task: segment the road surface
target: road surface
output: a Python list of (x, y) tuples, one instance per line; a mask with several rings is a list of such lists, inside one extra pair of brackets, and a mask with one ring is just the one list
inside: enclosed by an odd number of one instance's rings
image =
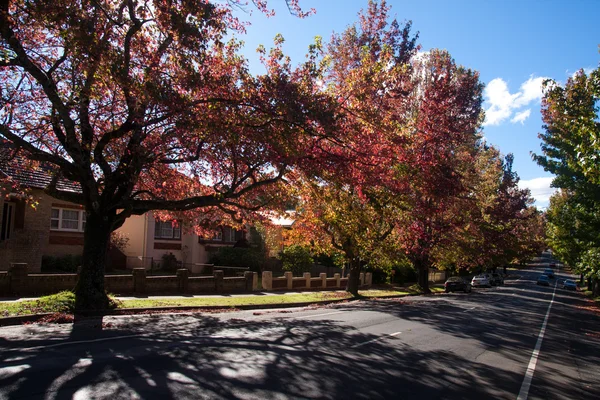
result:
[(581, 294), (536, 285), (535, 280), (544, 266), (516, 272), (520, 279), (509, 280), (504, 287), (474, 290), (471, 294), (458, 293), (389, 300), (357, 302), (319, 308), (201, 314), (180, 314), (111, 317), (69, 325), (32, 325), (0, 328), (0, 399), (136, 399), (298, 399), (302, 398), (341, 399), (597, 399), (600, 392), (600, 314), (585, 309)]

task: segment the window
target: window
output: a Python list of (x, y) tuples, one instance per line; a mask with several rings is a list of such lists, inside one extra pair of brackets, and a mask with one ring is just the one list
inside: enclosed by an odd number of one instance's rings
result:
[(71, 231), (84, 232), (85, 226), (86, 214), (84, 210), (67, 209), (59, 208), (52, 208), (51, 211), (50, 228), (53, 230)]
[(15, 204), (6, 202), (8, 203), (4, 203), (2, 211), (2, 217), (0, 223), (0, 241), (10, 239), (12, 231), (13, 225), (13, 215)]
[(175, 226), (173, 222), (169, 221), (164, 222), (159, 220), (155, 220), (155, 233), (154, 235), (155, 239), (181, 239), (181, 228), (179, 225)]
[(218, 241), (222, 241), (223, 239), (223, 233), (221, 229), (217, 230), (214, 235), (212, 240)]

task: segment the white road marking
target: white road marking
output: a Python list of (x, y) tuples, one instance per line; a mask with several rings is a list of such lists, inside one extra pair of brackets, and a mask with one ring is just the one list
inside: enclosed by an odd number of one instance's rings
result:
[(295, 317), (291, 317), (289, 318), (300, 319), (316, 317), (332, 315), (344, 313), (344, 311), (336, 311), (338, 312), (333, 312), (318, 314), (310, 315)]
[(473, 310), (477, 308), (478, 307), (471, 307), (473, 308), (466, 309), (462, 312), (464, 312)]
[(552, 305), (554, 301), (556, 289), (556, 286), (555, 286), (550, 304), (549, 304), (546, 315), (541, 328), (534, 350), (530, 359), (526, 373), (518, 395), (517, 400), (525, 400), (528, 398), (528, 394), (536, 366), (542, 343), (550, 313)]
[(367, 344), (381, 340), (382, 340), (388, 337), (393, 337), (398, 335), (402, 333), (403, 332), (394, 332), (396, 333), (388, 334), (388, 335), (377, 338), (351, 346), (351, 348), (355, 348), (360, 347)]

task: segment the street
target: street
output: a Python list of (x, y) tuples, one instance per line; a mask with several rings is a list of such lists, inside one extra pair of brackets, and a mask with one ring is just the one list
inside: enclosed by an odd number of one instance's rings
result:
[[(466, 399), (596, 399), (600, 390), (600, 313), (586, 309), (583, 295), (556, 288), (537, 286), (535, 282), (546, 265), (513, 272), (520, 278), (506, 281), (506, 286), (475, 290), (470, 294), (458, 293), (384, 300), (352, 302), (324, 307), (198, 314), (174, 314), (110, 317), (68, 325), (29, 325), (0, 328), (0, 398), (89, 399), (103, 398), (212, 399), (286, 399), (309, 398), (336, 399)], [(557, 277), (567, 277), (560, 271)]]

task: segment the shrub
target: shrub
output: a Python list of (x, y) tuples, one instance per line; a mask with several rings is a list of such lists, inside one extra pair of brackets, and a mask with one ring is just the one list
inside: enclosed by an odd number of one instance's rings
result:
[(78, 268), (82, 263), (82, 255), (66, 255), (62, 256), (42, 256), (42, 264), (41, 268), (42, 272), (59, 272), (76, 273)]
[(165, 253), (162, 257), (161, 268), (165, 271), (173, 272), (177, 270), (178, 266), (178, 261), (175, 255), (171, 253)]
[(260, 249), (256, 248), (228, 247), (221, 247), (216, 253), (212, 255), (210, 262), (217, 265), (248, 268), (252, 271), (256, 272), (260, 272), (262, 267), (265, 263), (265, 255)]
[(311, 269), (314, 262), (311, 252), (309, 249), (301, 245), (291, 245), (283, 250), (281, 257), (283, 264), (283, 270), (290, 271), (295, 275), (299, 275), (305, 272), (309, 272)]

